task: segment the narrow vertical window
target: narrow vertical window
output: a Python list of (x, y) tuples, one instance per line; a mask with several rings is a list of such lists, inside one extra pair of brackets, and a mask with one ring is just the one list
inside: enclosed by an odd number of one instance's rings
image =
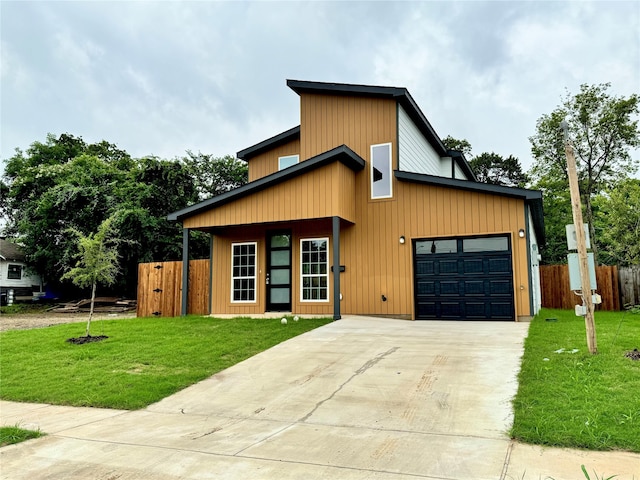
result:
[(257, 245), (254, 241), (249, 243), (232, 243), (231, 301), (240, 303), (245, 302), (256, 302), (256, 253)]
[(291, 155), (287, 156), (283, 156), (278, 158), (278, 170), (282, 170), (298, 163), (299, 161), (299, 155)]
[(370, 163), (371, 169), (371, 198), (375, 199), (380, 198), (388, 198), (392, 197), (392, 170), (391, 143), (385, 143), (387, 144), (371, 145), (371, 159)]
[(316, 239), (301, 239), (301, 301), (328, 301), (329, 297), (328, 292), (328, 238), (320, 238)]

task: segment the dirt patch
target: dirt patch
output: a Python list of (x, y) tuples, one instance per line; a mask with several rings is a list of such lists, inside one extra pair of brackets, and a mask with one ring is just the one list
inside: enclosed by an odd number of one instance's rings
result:
[[(79, 313), (77, 314), (60, 314), (48, 312), (41, 313), (17, 314), (0, 314), (0, 331), (13, 330), (20, 330), (38, 328), (42, 328), (65, 323), (72, 323), (87, 322), (88, 318), (88, 314)], [(109, 314), (94, 314), (93, 321), (109, 319), (125, 319), (136, 318), (135, 312), (125, 312), (127, 313)]]
[(94, 336), (88, 335), (89, 336), (84, 336), (80, 337), (72, 338), (67, 339), (66, 342), (71, 343), (78, 345), (79, 345), (96, 342), (104, 340), (110, 337), (103, 335), (98, 336)]

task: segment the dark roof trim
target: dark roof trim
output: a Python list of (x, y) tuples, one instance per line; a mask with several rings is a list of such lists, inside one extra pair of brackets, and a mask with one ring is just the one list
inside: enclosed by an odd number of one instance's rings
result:
[(502, 186), (429, 175), (410, 172), (399, 171), (395, 170), (394, 174), (397, 180), (428, 185), (440, 186), (470, 191), (524, 199), (526, 203), (530, 205), (536, 236), (540, 245), (545, 245), (545, 236), (542, 197), (542, 192), (538, 190), (534, 190)]
[(477, 182), (477, 179), (474, 173), (462, 152), (455, 150), (448, 150), (448, 154), (452, 159), (463, 171), (470, 179)]
[(439, 137), (406, 88), (335, 83), (317, 82), (294, 80), (287, 80), (287, 85), (298, 94), (305, 93), (319, 93), (339, 95), (359, 96), (381, 98), (391, 98), (396, 100), (404, 109), (422, 133), (429, 141), (440, 156), (447, 156), (447, 150)]
[(243, 160), (248, 160), (264, 152), (287, 143), (300, 137), (300, 125), (272, 137), (259, 143), (238, 152), (237, 157)]
[(341, 145), (293, 166), (261, 178), (235, 189), (168, 215), (168, 220), (181, 221), (196, 214), (225, 204), (247, 195), (260, 191), (328, 164), (339, 161), (354, 171), (359, 171), (365, 169), (365, 161), (346, 145)]

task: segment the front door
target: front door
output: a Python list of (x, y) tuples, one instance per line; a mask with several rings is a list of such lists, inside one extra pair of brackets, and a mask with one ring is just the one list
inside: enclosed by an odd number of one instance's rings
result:
[(267, 247), (267, 267), (266, 282), (267, 304), (267, 311), (291, 311), (291, 231), (279, 231), (275, 232), (268, 232), (266, 241)]

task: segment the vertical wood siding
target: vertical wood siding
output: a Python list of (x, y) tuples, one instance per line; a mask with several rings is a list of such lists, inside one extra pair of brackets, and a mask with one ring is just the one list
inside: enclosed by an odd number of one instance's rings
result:
[(278, 171), (278, 158), (282, 156), (300, 154), (300, 140), (296, 138), (296, 140), (280, 146), (272, 150), (256, 156), (252, 158), (248, 161), (248, 178), (250, 182), (274, 173)]
[(355, 182), (356, 174), (342, 163), (335, 162), (265, 190), (248, 195), (233, 202), (188, 218), (184, 222), (185, 228), (191, 228), (289, 221), (308, 218), (320, 218), (338, 216), (349, 221), (355, 221)]

